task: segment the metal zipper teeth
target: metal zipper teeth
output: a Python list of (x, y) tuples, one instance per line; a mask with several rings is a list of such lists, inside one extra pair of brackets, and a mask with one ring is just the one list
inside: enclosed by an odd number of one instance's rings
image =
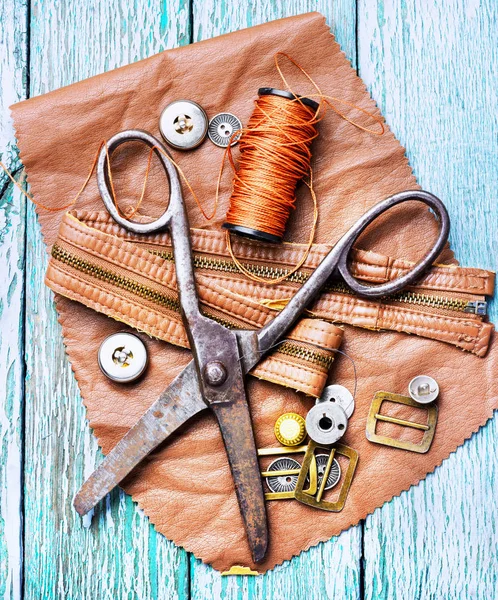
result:
[(309, 362), (312, 362), (321, 366), (328, 371), (334, 359), (334, 354), (330, 355), (309, 349), (298, 344), (295, 344), (289, 341), (284, 341), (278, 346), (277, 351), (279, 353)]
[[(194, 268), (203, 269), (221, 272), (240, 274), (240, 271), (233, 261), (226, 259), (214, 259), (198, 255), (194, 255)], [(289, 271), (285, 269), (247, 263), (241, 263), (251, 274), (272, 280), (286, 275)], [(309, 279), (310, 274), (302, 271), (299, 271), (289, 276), (287, 281), (294, 283), (303, 284)], [(153, 250), (148, 250), (153, 254), (158, 256), (173, 263), (174, 259), (173, 253)]]
[[(69, 252), (55, 243), (52, 248), (52, 257), (57, 260), (87, 275), (125, 290), (135, 295), (164, 307), (177, 313), (181, 312), (178, 299), (168, 296), (134, 280), (104, 268)], [(298, 345), (290, 341), (285, 341), (278, 347), (277, 351), (305, 361), (320, 365), (328, 368), (332, 362), (333, 358)], [(242, 329), (243, 326), (230, 320), (213, 313), (203, 310), (202, 313), (229, 329)]]
[(180, 304), (178, 300), (139, 283), (134, 280), (113, 272), (73, 254), (62, 248), (55, 243), (52, 248), (52, 254), (53, 258), (81, 272), (125, 290), (147, 300), (151, 301), (173, 311), (180, 312)]
[[(406, 291), (384, 297), (386, 300), (444, 310), (477, 314), (484, 316), (486, 308), (486, 302), (480, 302), (480, 311), (477, 313), (476, 303), (459, 298), (435, 296), (414, 292)], [(195, 255), (194, 260), (194, 268), (231, 273), (241, 273), (233, 261), (222, 259), (214, 259), (203, 256)], [(249, 263), (241, 263), (249, 272), (257, 276), (273, 280), (286, 275), (289, 271), (285, 269)], [(323, 288), (327, 291), (345, 294), (354, 295), (351, 289), (341, 283), (331, 283)], [(294, 283), (303, 284), (310, 278), (311, 274), (303, 271), (299, 271), (290, 275), (287, 281)], [(149, 251), (169, 261), (174, 261), (173, 252)]]

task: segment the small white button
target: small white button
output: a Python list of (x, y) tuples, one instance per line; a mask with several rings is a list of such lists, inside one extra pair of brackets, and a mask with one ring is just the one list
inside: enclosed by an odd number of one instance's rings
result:
[(131, 382), (137, 380), (144, 372), (147, 366), (148, 358), (146, 347), (139, 337), (134, 334), (126, 332), (112, 334), (103, 341), (99, 349), (98, 358), (99, 365), (103, 373), (110, 379), (116, 382), (125, 383)]
[(436, 400), (439, 394), (439, 387), (436, 381), (431, 377), (424, 375), (419, 375), (411, 380), (409, 386), (409, 394), (413, 400), (421, 404), (427, 404)]

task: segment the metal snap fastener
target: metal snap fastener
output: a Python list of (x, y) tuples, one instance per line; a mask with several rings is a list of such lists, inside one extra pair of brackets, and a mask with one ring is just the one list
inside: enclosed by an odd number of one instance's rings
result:
[(230, 145), (233, 146), (240, 140), (240, 132), (232, 138), (232, 135), (237, 131), (242, 130), (242, 123), (236, 116), (230, 113), (224, 112), (216, 115), (210, 120), (208, 130), (208, 136), (212, 143), (219, 147), (225, 148), (228, 147), (230, 140), (232, 140)]
[(99, 349), (98, 356), (98, 362), (102, 371), (107, 377), (113, 381), (121, 383), (128, 383), (137, 380), (144, 372), (147, 366), (148, 358), (146, 347), (140, 338), (132, 333), (124, 332), (120, 332), (109, 336), (103, 341)]
[(349, 390), (343, 386), (335, 384), (325, 387), (320, 398), (317, 400), (316, 404), (323, 402), (328, 402), (337, 403), (344, 411), (349, 419), (354, 411), (355, 405), (353, 396)]
[(208, 118), (206, 113), (200, 105), (193, 101), (179, 100), (171, 103), (162, 111), (159, 122), (159, 128), (164, 139), (168, 144), (177, 149), (184, 150), (194, 149), (202, 143), (206, 136), (208, 127)]
[(274, 429), (275, 436), (280, 443), (285, 446), (296, 446), (303, 442), (306, 436), (305, 419), (300, 415), (296, 413), (285, 413), (278, 418), (275, 424)]
[(329, 402), (320, 402), (311, 408), (306, 417), (306, 427), (309, 437), (318, 444), (330, 445), (335, 443), (343, 436), (347, 429), (348, 421), (345, 411), (337, 404)]
[(431, 377), (425, 375), (421, 375), (411, 379), (409, 386), (409, 394), (413, 400), (421, 404), (427, 404), (433, 402), (439, 396), (439, 387), (436, 381)]

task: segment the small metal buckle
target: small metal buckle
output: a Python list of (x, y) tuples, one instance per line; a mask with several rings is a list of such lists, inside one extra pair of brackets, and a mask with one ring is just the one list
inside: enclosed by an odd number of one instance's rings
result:
[[(332, 512), (340, 512), (344, 507), (354, 475), (359, 456), (357, 451), (342, 444), (337, 443), (332, 447), (318, 444), (311, 440), (307, 448), (304, 460), (301, 467), (298, 480), (294, 494), (295, 499), (302, 503), (313, 507)], [(332, 463), (335, 455), (341, 455), (348, 458), (349, 462), (337, 500), (333, 502), (323, 500), (323, 495)], [(330, 450), (330, 455), (319, 488), (315, 455), (316, 448), (322, 448), (326, 450)], [(308, 474), (310, 483), (309, 487), (306, 491), (304, 487)]]
[[(267, 456), (279, 456), (299, 453), (304, 454), (307, 450), (308, 445), (300, 445), (302, 446), (269, 448), (258, 449), (258, 457)], [(290, 470), (276, 471), (262, 471), (260, 475), (264, 478), (294, 475), (299, 475), (302, 469), (288, 469)], [(294, 498), (294, 490), (286, 492), (265, 492), (265, 500), (273, 500), (290, 499)]]
[[(366, 433), (367, 439), (372, 442), (392, 447), (419, 453), (424, 453), (428, 452), (435, 434), (435, 429), (437, 421), (438, 411), (436, 404), (426, 405), (422, 405), (409, 397), (381, 391), (375, 394), (372, 402), (367, 420)], [(422, 424), (404, 420), (386, 415), (380, 413), (381, 408), (383, 401), (386, 401), (427, 410), (428, 415), (427, 424)], [(392, 438), (388, 436), (382, 435), (376, 433), (376, 426), (378, 421), (391, 423), (424, 431), (422, 439), (419, 443)]]

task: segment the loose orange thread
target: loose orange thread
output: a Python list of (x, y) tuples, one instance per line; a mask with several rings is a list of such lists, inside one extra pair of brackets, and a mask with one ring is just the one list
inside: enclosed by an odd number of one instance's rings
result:
[[(237, 167), (233, 158), (231, 144), (227, 147), (220, 167), (212, 213), (207, 214), (180, 166), (159, 146), (150, 147), (141, 194), (135, 206), (124, 215), (119, 207), (112, 177), (111, 162), (106, 142), (101, 142), (86, 180), (72, 201), (61, 207), (51, 207), (38, 202), (20, 186), (1, 161), (0, 166), (21, 192), (37, 206), (51, 212), (66, 210), (75, 204), (87, 186), (93, 174), (101, 148), (105, 147), (107, 159), (107, 172), (114, 204), (119, 213), (129, 219), (136, 215), (143, 201), (150, 172), (153, 152), (161, 153), (175, 166), (193, 197), (204, 218), (209, 221), (214, 217), (217, 211), (222, 174), (227, 158), (234, 173), (233, 189), (226, 221), (230, 223), (259, 230), (279, 237), (283, 236), (290, 212), (296, 205), (295, 191), (300, 180), (308, 187), (313, 201), (313, 220), (307, 247), (298, 263), (285, 275), (270, 282), (251, 273), (241, 264), (234, 254), (230, 234), (227, 230), (227, 248), (236, 265), (248, 278), (265, 283), (276, 284), (286, 279), (304, 264), (312, 247), (318, 219), (318, 208), (316, 195), (313, 188), (313, 174), (311, 166), (311, 143), (319, 135), (315, 125), (325, 117), (328, 108), (333, 110), (338, 116), (359, 129), (375, 135), (382, 135), (384, 131), (383, 119), (350, 102), (323, 94), (319, 86), (300, 64), (285, 52), (277, 52), (274, 58), (276, 68), (286, 89), (295, 97), (291, 100), (275, 96), (262, 96), (255, 101), (255, 108), (247, 126), (233, 133), (230, 142), (240, 135), (240, 156)], [(304, 75), (315, 90), (306, 96), (317, 100), (318, 106), (316, 110), (304, 103), (294, 92), (283, 73), (280, 62), (283, 56)], [(377, 123), (379, 128), (373, 129), (356, 122), (336, 107), (335, 103), (357, 110)]]
[(22, 194), (38, 207), (50, 212), (59, 212), (67, 209), (74, 205), (77, 201), (87, 186), (93, 174), (97, 163), (100, 150), (105, 143), (106, 142), (102, 140), (97, 151), (87, 178), (71, 202), (61, 207), (51, 207), (37, 201), (26, 191), (12, 175), (5, 165), (0, 160), (0, 166), (16, 187), (20, 190)]
[[(227, 248), (231, 257), (241, 272), (254, 281), (274, 285), (286, 279), (300, 268), (305, 262), (313, 244), (318, 218), (317, 198), (313, 188), (313, 174), (311, 166), (311, 143), (318, 135), (316, 124), (325, 117), (326, 111), (330, 108), (339, 116), (359, 129), (380, 136), (385, 132), (382, 119), (358, 106), (331, 96), (324, 95), (315, 81), (294, 59), (282, 51), (275, 54), (275, 66), (287, 90), (293, 95), (295, 99), (287, 99), (274, 95), (260, 96), (255, 102), (255, 107), (247, 126), (232, 134), (232, 139), (239, 135), (240, 158), (236, 167), (229, 144), (220, 169), (216, 195), (218, 199), (221, 175), (227, 157), (234, 173), (233, 190), (226, 219), (227, 223), (261, 231), (282, 238), (291, 210), (295, 208), (295, 191), (300, 180), (309, 188), (313, 203), (313, 219), (308, 244), (297, 264), (284, 275), (270, 282), (250, 272), (242, 265), (233, 252), (230, 231), (226, 233)], [(281, 56), (285, 58), (307, 78), (316, 92), (305, 97), (318, 99), (316, 110), (306, 104), (294, 92), (283, 73), (280, 63)], [(371, 118), (379, 125), (379, 129), (371, 129), (352, 120), (335, 106), (334, 102), (353, 108)]]

